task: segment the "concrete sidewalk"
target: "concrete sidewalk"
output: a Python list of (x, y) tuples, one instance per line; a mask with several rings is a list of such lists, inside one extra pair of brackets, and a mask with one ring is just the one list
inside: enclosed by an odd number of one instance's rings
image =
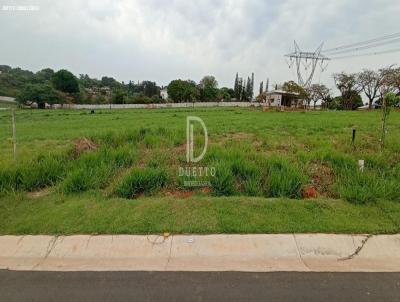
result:
[(284, 234), (280, 235), (256, 234), (254, 235), (177, 235), (166, 237), (154, 235), (145, 236), (135, 235), (105, 235), (93, 236), (87, 235), (65, 236), (0, 236), (0, 269), (50, 271), (241, 271), (262, 272), (285, 271), (344, 272), (400, 272), (400, 235), (381, 235), (377, 236), (359, 235), (309, 234)]

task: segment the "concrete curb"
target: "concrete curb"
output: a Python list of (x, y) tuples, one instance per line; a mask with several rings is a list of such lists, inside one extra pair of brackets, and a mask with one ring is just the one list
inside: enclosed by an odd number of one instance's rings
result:
[(138, 235), (102, 235), (96, 236), (86, 235), (64, 236), (0, 236), (0, 269), (44, 271), (237, 271), (260, 272), (285, 271), (340, 272), (400, 272), (400, 235), (380, 235), (376, 236), (362, 235), (302, 234), (255, 234), (253, 235), (174, 235), (166, 238), (155, 235), (144, 236)]

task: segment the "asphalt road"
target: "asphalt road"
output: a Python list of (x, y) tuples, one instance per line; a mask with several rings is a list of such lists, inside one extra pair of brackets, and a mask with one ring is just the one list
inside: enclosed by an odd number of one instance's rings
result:
[(400, 273), (248, 273), (226, 272), (198, 273), (178, 272), (21, 272), (0, 270), (0, 301), (83, 301), (87, 302), (96, 301), (228, 301), (277, 301), (281, 302), (290, 301), (396, 301), (400, 301)]

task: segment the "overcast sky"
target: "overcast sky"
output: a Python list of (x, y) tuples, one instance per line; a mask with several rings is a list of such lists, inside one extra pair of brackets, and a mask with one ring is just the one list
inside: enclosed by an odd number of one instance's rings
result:
[[(302, 50), (313, 50), (322, 42), (329, 48), (399, 32), (400, 0), (394, 0), (281, 0), (196, 0), (122, 0), (12, 1), (0, 0), (0, 63), (35, 71), (48, 67), (56, 70), (65, 68), (77, 75), (86, 73), (93, 77), (112, 76), (121, 81), (153, 80), (162, 86), (177, 78), (199, 81), (203, 75), (214, 75), (221, 86), (232, 87), (236, 71), (243, 77), (255, 72), (256, 88), (260, 80), (270, 77), (271, 84), (294, 79), (294, 72), (288, 68), (283, 55), (293, 50), (293, 40), (297, 40)], [(342, 71), (357, 71), (363, 68), (376, 68), (399, 63), (400, 52), (381, 56), (366, 57), (332, 62), (321, 78), (319, 70), (315, 78), (333, 88), (332, 73)], [(34, 5), (39, 10), (27, 11), (10, 11), (3, 7), (10, 5)], [(398, 44), (390, 45), (384, 49), (400, 48)]]

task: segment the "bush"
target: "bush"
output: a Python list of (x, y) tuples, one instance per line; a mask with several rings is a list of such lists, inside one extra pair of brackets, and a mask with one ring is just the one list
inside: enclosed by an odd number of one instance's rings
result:
[(151, 168), (141, 169), (135, 168), (129, 176), (122, 180), (121, 184), (116, 188), (115, 192), (119, 197), (128, 198), (135, 198), (139, 195), (144, 194), (151, 194), (159, 190), (164, 187), (167, 181), (167, 173), (163, 170)]

